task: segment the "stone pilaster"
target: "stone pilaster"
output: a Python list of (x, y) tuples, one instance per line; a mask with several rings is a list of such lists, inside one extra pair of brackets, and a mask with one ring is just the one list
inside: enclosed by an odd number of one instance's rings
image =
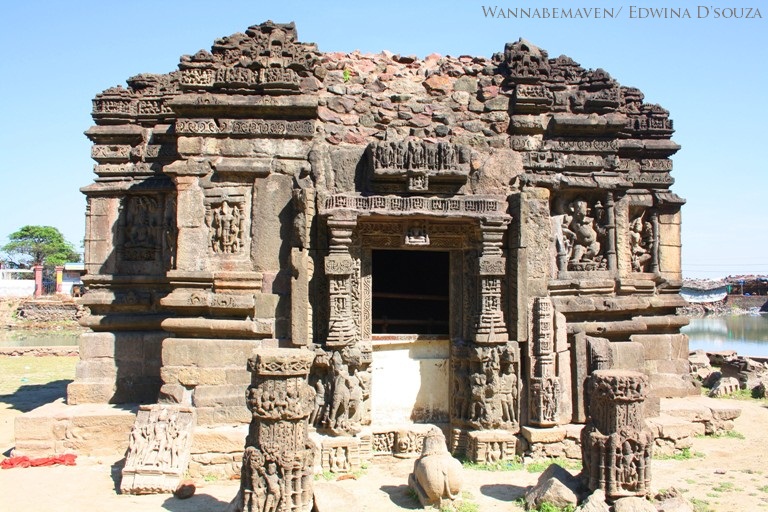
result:
[(644, 496), (650, 492), (651, 455), (654, 440), (652, 431), (645, 425), (643, 407), (648, 389), (648, 378), (640, 372), (616, 370), (598, 370), (592, 373), (588, 382), (589, 410), (589, 420), (582, 432), (582, 456), (585, 476), (590, 490), (603, 489), (608, 499), (613, 500), (629, 496)]
[(248, 368), (252, 375), (252, 381), (247, 393), (247, 405), (253, 416), (246, 441), (241, 472), (241, 488), (229, 510), (257, 512), (277, 511), (286, 512), (310, 511), (313, 505), (313, 473), (315, 450), (308, 438), (308, 418), (312, 409), (314, 392), (307, 382), (307, 377), (314, 358), (314, 353), (303, 349), (263, 349), (255, 351), (254, 356), (248, 360)]
[(532, 376), (530, 386), (530, 402), (529, 407), (530, 423), (537, 426), (552, 426), (557, 424), (561, 394), (560, 381), (556, 374), (552, 301), (548, 298), (540, 297), (534, 299), (532, 316), (534, 321), (532, 347)]
[(506, 219), (484, 220), (481, 227), (482, 245), (479, 263), (479, 294), (480, 298), (479, 313), (474, 335), (474, 341), (481, 344), (504, 343), (508, 342), (508, 334), (502, 307), (502, 279), (506, 272), (506, 260), (501, 249), (503, 236), (508, 223)]

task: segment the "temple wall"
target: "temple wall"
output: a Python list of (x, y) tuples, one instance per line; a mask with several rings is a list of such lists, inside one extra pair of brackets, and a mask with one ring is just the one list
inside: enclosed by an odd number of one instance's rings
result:
[[(316, 359), (309, 381), (325, 400), (312, 417), (317, 427), (348, 434), (374, 421), (448, 421), (459, 433), (455, 445), (466, 443), (469, 431), (502, 429), (515, 434), (523, 424), (544, 428), (585, 420), (584, 382), (592, 371), (613, 368), (639, 370), (651, 375), (650, 408), (660, 396), (679, 396), (695, 391), (684, 378), (688, 339), (678, 333), (685, 321), (675, 316), (680, 300), (680, 209), (684, 201), (671, 192), (672, 122), (663, 107), (644, 103), (641, 91), (620, 85), (603, 70), (586, 70), (567, 56), (554, 57), (524, 40), (508, 44), (492, 58), (321, 53), (315, 45), (298, 42), (294, 26), (268, 23), (216, 41), (212, 50), (182, 57), (177, 72), (131, 77), (127, 86), (108, 89), (94, 99), (92, 139), (96, 180), (82, 190), (88, 198), (84, 305), (91, 307), (77, 378), (68, 391), (70, 402), (165, 401), (197, 406), (200, 424), (250, 421), (241, 397), (249, 378), (243, 363), (254, 348), (279, 346), (315, 350)], [(450, 251), (451, 276), (449, 342), (390, 346), (372, 343), (371, 250)]]

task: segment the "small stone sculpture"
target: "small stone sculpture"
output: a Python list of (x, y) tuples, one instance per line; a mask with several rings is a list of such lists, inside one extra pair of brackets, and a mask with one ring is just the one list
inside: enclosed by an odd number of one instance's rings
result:
[(415, 491), (423, 507), (432, 507), (440, 509), (455, 502), (460, 496), (463, 481), (461, 464), (448, 453), (443, 433), (436, 427), (428, 432), (424, 439), (421, 456), (415, 461), (413, 473), (409, 475), (408, 486)]

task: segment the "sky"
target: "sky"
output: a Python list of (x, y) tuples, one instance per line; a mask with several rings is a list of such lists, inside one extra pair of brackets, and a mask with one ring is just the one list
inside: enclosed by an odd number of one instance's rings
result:
[[(55, 225), (79, 250), (84, 234), (85, 197), (78, 190), (94, 179), (89, 140), (82, 133), (91, 126), (91, 99), (98, 93), (140, 73), (166, 73), (176, 69), (180, 56), (209, 48), (214, 40), (267, 20), (296, 23), (300, 41), (317, 43), (321, 51), (378, 53), (383, 50), (422, 57), (429, 54), (489, 56), (521, 37), (548, 51), (550, 57), (566, 54), (586, 68), (603, 68), (623, 85), (641, 88), (647, 103), (658, 103), (670, 111), (676, 132), (672, 139), (683, 147), (673, 158), (674, 191), (688, 201), (683, 208), (683, 277), (699, 278), (743, 274), (768, 274), (768, 232), (765, 215), (768, 195), (768, 171), (764, 153), (768, 102), (763, 89), (768, 80), (768, 6), (760, 0), (590, 0), (428, 1), (346, 2), (280, 0), (268, 3), (259, 0), (206, 2), (194, 0), (66, 1), (25, 0), (5, 3), (0, 21), (0, 45), (5, 51), (0, 67), (0, 244), (6, 243), (8, 235), (24, 225)], [(504, 9), (534, 8), (613, 9), (614, 18), (552, 19), (521, 19), (488, 16), (491, 7)], [(663, 16), (652, 18), (650, 7)]]

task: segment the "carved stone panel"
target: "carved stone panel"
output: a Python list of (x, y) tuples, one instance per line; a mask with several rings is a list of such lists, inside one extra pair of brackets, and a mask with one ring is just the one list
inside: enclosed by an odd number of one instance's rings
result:
[(195, 408), (182, 406), (157, 404), (141, 406), (130, 434), (129, 449), (122, 475), (120, 487), (122, 494), (144, 494), (173, 492), (177, 487), (188, 466), (193, 432), (196, 420)]
[(657, 215), (654, 211), (647, 209), (630, 209), (629, 240), (630, 249), (631, 267), (633, 272), (653, 272), (658, 271), (658, 219)]
[(606, 201), (584, 195), (571, 194), (553, 201), (551, 214), (553, 237), (555, 241), (557, 268), (561, 271), (586, 271), (607, 270), (609, 266), (609, 255), (613, 243), (611, 239), (613, 225), (609, 222), (613, 212)]

